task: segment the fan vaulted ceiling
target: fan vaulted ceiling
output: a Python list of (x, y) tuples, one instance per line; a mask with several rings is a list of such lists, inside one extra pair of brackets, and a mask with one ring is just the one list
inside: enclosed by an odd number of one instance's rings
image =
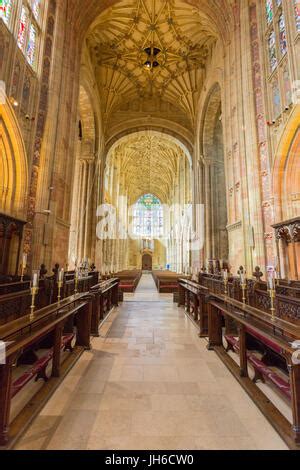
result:
[(131, 205), (142, 195), (148, 193), (156, 195), (162, 202), (166, 203), (172, 199), (175, 180), (180, 164), (185, 165), (189, 167), (187, 156), (183, 149), (170, 137), (153, 131), (147, 131), (127, 136), (120, 141), (111, 152), (110, 157), (107, 163), (116, 166), (120, 165), (124, 179), (124, 185)]
[[(111, 115), (117, 112), (121, 105), (138, 98), (144, 100), (159, 99), (178, 107), (185, 113), (192, 122), (194, 121), (197, 100), (205, 77), (205, 65), (210, 55), (211, 49), (217, 38), (217, 33), (212, 24), (202, 12), (181, 0), (124, 0), (103, 12), (93, 23), (87, 36), (87, 42), (101, 95), (104, 120), (107, 123)], [(151, 54), (151, 68), (145, 65)]]

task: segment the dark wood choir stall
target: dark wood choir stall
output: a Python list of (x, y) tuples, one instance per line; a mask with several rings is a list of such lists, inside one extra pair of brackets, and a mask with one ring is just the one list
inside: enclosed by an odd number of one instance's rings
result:
[[(30, 308), (30, 290), (21, 290), (0, 296), (1, 317), (0, 332), (0, 339), (6, 346), (5, 364), (0, 364), (0, 446), (11, 447), (28, 425), (30, 421), (41, 409), (67, 373), (85, 349), (91, 349), (90, 337), (99, 335), (99, 326), (114, 306), (118, 306), (118, 293), (119, 279), (115, 278), (90, 284), (86, 281), (82, 288), (85, 292), (74, 293), (75, 283), (71, 289), (69, 285), (63, 289), (65, 299), (43, 306), (38, 303), (36, 309), (33, 313)], [(20, 395), (25, 386), (34, 382), (40, 383), (40, 388), (34, 390), (34, 394), (17, 415), (11, 418), (11, 410), (14, 404), (14, 400)], [(65, 284), (72, 281), (66, 277)], [(43, 301), (50, 301), (45, 295)], [(11, 313), (14, 305), (16, 313)], [(24, 286), (29, 287), (25, 282)]]
[[(183, 279), (179, 281), (179, 305), (184, 306), (187, 313), (199, 328), (201, 337), (208, 337), (208, 349), (215, 351), (291, 449), (300, 449), (300, 310), (299, 283), (295, 282), (278, 281), (275, 288), (276, 294), (273, 311), (271, 313), (271, 299), (266, 282), (261, 281), (260, 276), (246, 281), (246, 286), (242, 289), (240, 279), (230, 275), (225, 285), (222, 275), (200, 274), (198, 283)], [(286, 418), (257, 384), (265, 383), (283, 399), (290, 407), (292, 412), (292, 423)]]

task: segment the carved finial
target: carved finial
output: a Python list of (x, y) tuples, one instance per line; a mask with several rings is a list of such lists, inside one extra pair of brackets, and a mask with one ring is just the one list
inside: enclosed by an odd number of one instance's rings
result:
[(245, 273), (244, 268), (243, 266), (240, 266), (238, 272), (237, 273), (238, 275), (243, 274)]
[(253, 275), (256, 279), (258, 283), (259, 282), (263, 276), (263, 272), (262, 274), (260, 267), (258, 266), (255, 267), (255, 273), (254, 271)]
[(57, 262), (52, 270), (55, 276), (56, 274), (57, 276), (57, 274), (59, 270), (60, 266)]
[(48, 271), (47, 270), (45, 264), (41, 264), (40, 269), (40, 278), (43, 279), (44, 279)]

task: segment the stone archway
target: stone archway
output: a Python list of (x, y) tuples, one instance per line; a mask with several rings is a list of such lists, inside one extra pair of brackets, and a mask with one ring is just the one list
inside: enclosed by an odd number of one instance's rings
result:
[(277, 149), (273, 170), (273, 187), (275, 214), (275, 220), (278, 222), (292, 218), (300, 214), (300, 168), (299, 164), (300, 142), (300, 106), (298, 105), (293, 112), (284, 132)]
[(26, 209), (28, 176), (26, 152), (22, 136), (15, 114), (9, 103), (7, 102), (0, 106), (0, 172), (1, 176), (0, 189), (0, 211), (17, 218), (24, 218)]
[(299, 279), (300, 267), (300, 245), (298, 233), (299, 228), (300, 206), (300, 168), (299, 164), (300, 146), (300, 106), (297, 106), (291, 116), (282, 137), (277, 149), (273, 170), (273, 188), (276, 231), (277, 254), (280, 264), (280, 272), (281, 276), (291, 279)]
[(226, 194), (225, 168), (222, 115), (221, 88), (217, 82), (211, 89), (208, 95), (205, 106), (201, 125), (200, 140), (200, 147), (203, 158), (204, 171), (203, 198), (206, 207), (205, 220), (206, 231), (205, 242), (205, 254), (204, 258), (211, 259), (211, 258), (224, 260), (228, 259), (228, 237), (227, 228), (228, 220)]

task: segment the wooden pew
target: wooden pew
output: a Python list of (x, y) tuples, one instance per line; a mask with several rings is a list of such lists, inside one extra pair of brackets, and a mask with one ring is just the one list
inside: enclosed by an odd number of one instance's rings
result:
[[(275, 318), (273, 322), (270, 311), (271, 303), (266, 283), (255, 280), (247, 280), (246, 303), (241, 302), (243, 296), (239, 278), (231, 276), (227, 287), (227, 295), (225, 295), (225, 286), (222, 276), (217, 274), (200, 274), (199, 283), (195, 283), (194, 289), (185, 281), (180, 281), (180, 305), (185, 305), (186, 313), (194, 318), (197, 301), (193, 300), (193, 290), (198, 291), (203, 287), (207, 288), (210, 295), (204, 295), (204, 309), (206, 308), (208, 320), (208, 330), (204, 330), (204, 335), (208, 333), (209, 343), (208, 348), (215, 351), (231, 371), (286, 442), (290, 448), (300, 448), (300, 365), (293, 364), (292, 356), (295, 351), (291, 346), (292, 341), (300, 339), (300, 300), (294, 290), (292, 294), (283, 295), (281, 289), (277, 289), (277, 293), (275, 301)], [(291, 406), (293, 414), (293, 426), (289, 422), (261, 391), (257, 386), (257, 382), (265, 382), (272, 388)], [(229, 355), (231, 351), (235, 352), (239, 359), (238, 363)], [(254, 377), (250, 381), (248, 365), (253, 371)]]
[[(210, 293), (208, 313), (209, 333), (209, 343), (208, 348), (215, 351), (223, 361), (288, 445), (292, 448), (298, 448), (300, 444), (300, 365), (293, 362), (292, 357), (295, 351), (291, 345), (293, 341), (300, 338), (300, 327), (296, 323), (278, 318), (272, 321), (271, 314), (252, 307), (222, 294)], [(257, 381), (261, 379), (265, 380), (278, 390), (280, 394), (290, 401), (293, 417), (293, 426), (289, 422), (261, 391), (256, 385)], [(272, 359), (276, 354), (285, 365), (286, 377), (281, 375), (274, 370)], [(253, 341), (262, 345), (268, 353), (268, 362), (264, 356), (260, 357), (253, 346)], [(239, 358), (238, 364), (227, 353), (230, 349), (235, 350)], [(255, 374), (253, 381), (249, 378), (249, 364), (253, 367)], [(224, 322), (226, 318), (230, 320), (228, 324), (232, 326), (226, 330), (224, 335)], [(227, 348), (224, 347), (224, 339), (226, 340)]]
[(160, 293), (174, 293), (178, 292), (179, 285), (178, 283), (180, 278), (187, 279), (188, 279), (188, 276), (184, 276), (177, 273), (175, 273), (167, 271), (153, 271), (152, 274), (155, 283), (158, 291)]
[(92, 287), (90, 292), (94, 295), (93, 302), (92, 319), (91, 330), (91, 334), (94, 336), (99, 336), (99, 327), (101, 323), (105, 318), (111, 311), (113, 307), (117, 307), (119, 299), (118, 295), (120, 279), (114, 278), (109, 280), (103, 281), (96, 285)]
[[(30, 284), (26, 283), (22, 283), (22, 287), (24, 284), (24, 290), (20, 291), (16, 291), (12, 290), (12, 292), (5, 294), (0, 295), (0, 325), (3, 325), (9, 322), (19, 318), (28, 313), (30, 313), (31, 300), (33, 299), (31, 297)], [(36, 307), (41, 308), (50, 304), (51, 302), (52, 281), (45, 280), (41, 280), (39, 284), (39, 289), (38, 294), (36, 298)]]
[(116, 276), (120, 281), (119, 289), (124, 293), (126, 292), (129, 293), (134, 293), (137, 287), (143, 273), (139, 270), (129, 270), (127, 271), (122, 271), (118, 273), (115, 274), (115, 278)]
[(30, 280), (27, 280), (23, 282), (12, 282), (8, 283), (0, 284), (0, 296), (13, 293), (20, 292), (26, 290), (28, 290), (30, 287)]
[[(32, 416), (37, 414), (49, 396), (58, 385), (63, 377), (84, 349), (90, 349), (90, 337), (93, 295), (87, 294), (77, 294), (57, 303), (39, 310), (32, 315), (28, 315), (0, 327), (0, 340), (6, 342), (6, 363), (0, 366), (0, 445), (5, 446), (16, 438), (25, 428)], [(24, 410), (10, 423), (10, 411), (13, 397), (33, 378), (46, 378), (46, 367), (51, 362), (51, 378), (44, 386), (32, 399), (29, 408), (25, 406)], [(44, 340), (52, 343), (47, 353), (31, 365), (26, 376), (21, 376), (20, 381), (13, 381), (13, 368), (18, 362), (24, 351), (40, 347)], [(75, 339), (75, 348), (64, 362), (61, 361), (61, 354), (64, 347), (71, 349), (71, 339), (74, 335)]]
[(202, 286), (195, 282), (184, 279), (179, 279), (179, 299), (178, 306), (184, 306), (187, 314), (192, 320), (199, 328), (199, 337), (208, 337), (208, 307), (205, 298), (209, 295), (209, 291), (206, 287)]

